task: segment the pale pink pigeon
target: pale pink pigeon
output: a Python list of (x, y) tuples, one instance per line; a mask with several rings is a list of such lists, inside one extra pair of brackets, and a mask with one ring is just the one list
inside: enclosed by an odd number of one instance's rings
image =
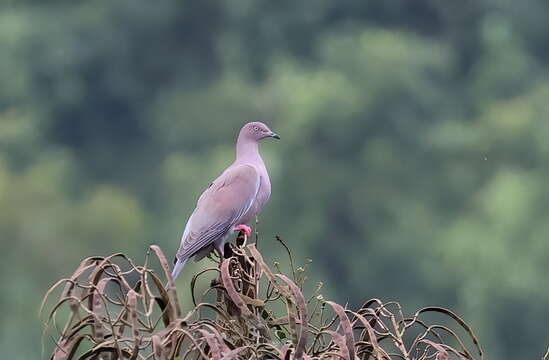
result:
[(246, 224), (258, 214), (269, 199), (271, 192), (271, 183), (264, 163), (259, 152), (259, 141), (268, 137), (279, 139), (281, 138), (261, 122), (250, 122), (243, 126), (238, 137), (236, 147), (236, 160), (215, 180), (209, 186), (198, 199), (196, 207), (188, 220), (181, 239), (180, 247), (176, 255), (175, 264), (171, 275), (175, 280), (188, 260), (193, 256), (197, 259), (207, 255), (214, 247), (222, 257), (225, 241), (231, 232), (243, 230), (247, 236), (251, 236), (251, 229)]

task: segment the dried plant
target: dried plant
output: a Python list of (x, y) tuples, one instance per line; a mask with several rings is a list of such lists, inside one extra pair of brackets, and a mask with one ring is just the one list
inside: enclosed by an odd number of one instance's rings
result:
[[(226, 259), (219, 262), (219, 266), (207, 269), (194, 276), (191, 286), (194, 300), (198, 281), (205, 276), (214, 275), (210, 285), (189, 313), (182, 315), (165, 256), (157, 246), (151, 246), (152, 253), (161, 265), (162, 274), (155, 272), (149, 264), (152, 257), (148, 253), (144, 266), (136, 266), (123, 254), (85, 259), (70, 278), (59, 280), (45, 295), (43, 306), (48, 303), (54, 292), (61, 292), (59, 300), (52, 305), (45, 322), (45, 335), (54, 332), (55, 346), (51, 356), (53, 360), (78, 359), (283, 359), (375, 359), (436, 360), (459, 359), (482, 359), (482, 351), (475, 336), (467, 324), (451, 311), (436, 307), (430, 307), (419, 310), (413, 316), (405, 317), (399, 304), (372, 299), (355, 311), (323, 298), (319, 293), (321, 286), (307, 299), (303, 293), (305, 278), (303, 268), (295, 268), (291, 258), (291, 277), (272, 271), (254, 244), (245, 246), (242, 235), (237, 240), (237, 246), (226, 246)], [(437, 314), (442, 316), (446, 325), (429, 323), (425, 318), (427, 314)]]

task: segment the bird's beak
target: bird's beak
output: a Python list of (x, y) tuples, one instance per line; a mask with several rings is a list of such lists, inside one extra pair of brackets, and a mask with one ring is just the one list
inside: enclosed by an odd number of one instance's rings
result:
[(280, 136), (277, 134), (273, 132), (272, 132), (268, 135), (271, 137), (275, 139), (280, 139)]

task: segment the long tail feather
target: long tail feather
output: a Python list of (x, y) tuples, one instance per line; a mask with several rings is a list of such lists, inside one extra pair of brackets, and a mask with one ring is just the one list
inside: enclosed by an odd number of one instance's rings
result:
[(187, 261), (187, 259), (181, 260), (182, 259), (177, 259), (177, 260), (172, 271), (172, 277), (174, 281), (175, 281), (180, 273), (184, 267)]

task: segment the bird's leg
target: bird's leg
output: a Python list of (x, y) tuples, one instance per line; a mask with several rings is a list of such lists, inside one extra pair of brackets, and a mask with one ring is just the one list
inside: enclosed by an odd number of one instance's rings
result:
[(241, 224), (234, 227), (234, 231), (243, 231), (246, 236), (246, 237), (250, 237), (252, 233), (252, 229), (248, 226), (244, 224)]
[(242, 224), (233, 228), (233, 231), (238, 231), (238, 234), (236, 238), (236, 243), (237, 247), (241, 248), (245, 247), (248, 239), (251, 236), (252, 232), (251, 228), (246, 225)]

